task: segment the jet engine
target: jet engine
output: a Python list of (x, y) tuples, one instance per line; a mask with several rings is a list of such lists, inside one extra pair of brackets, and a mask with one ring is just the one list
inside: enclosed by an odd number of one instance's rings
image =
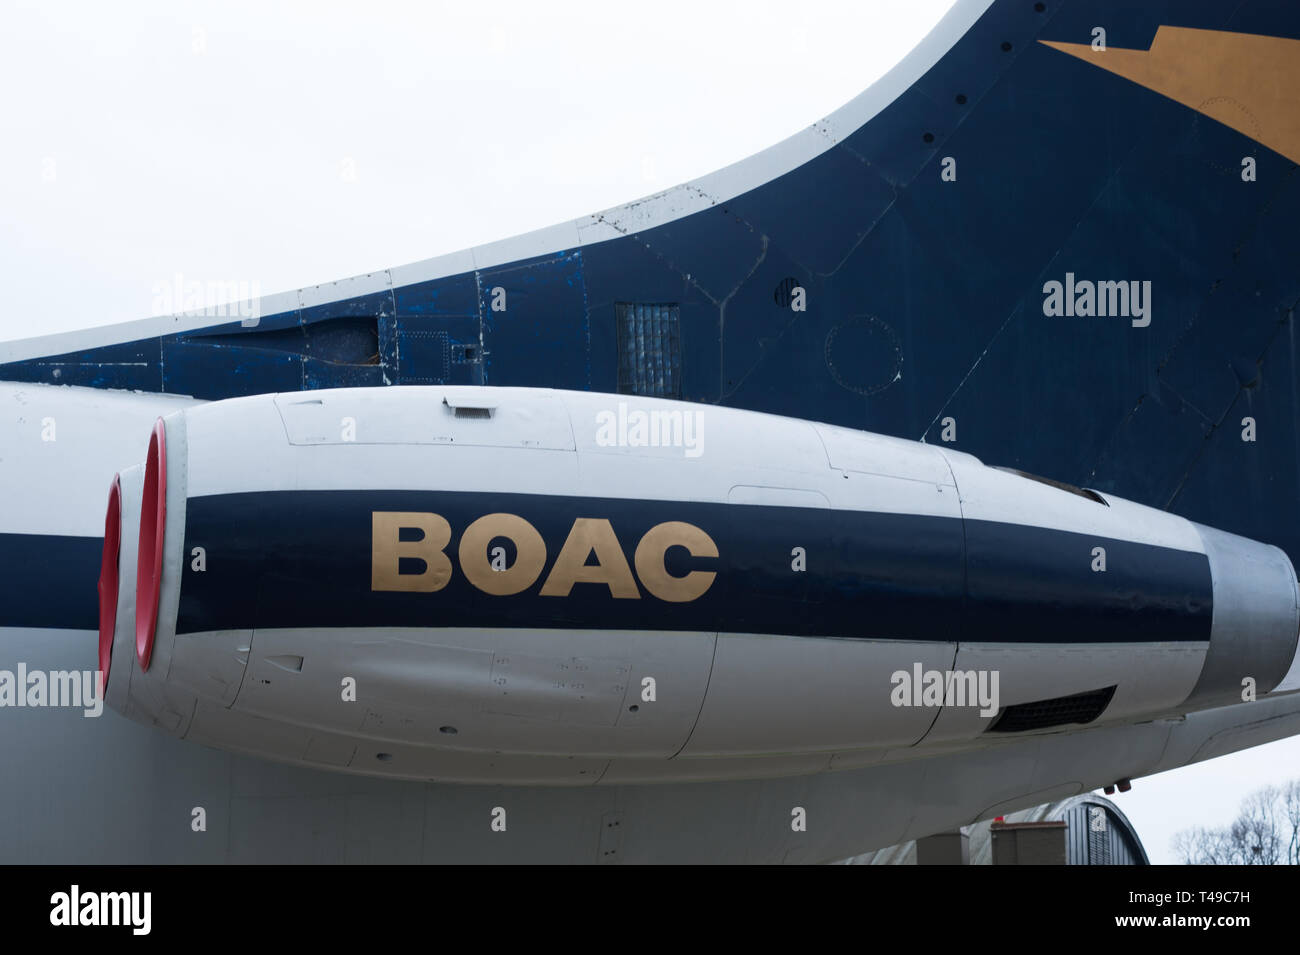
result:
[(964, 452), (794, 419), (652, 398), (515, 388), (393, 387), (254, 396), (191, 407), (158, 420), (144, 465), (123, 470), (111, 491), (101, 587), (100, 657), (109, 705), (132, 718), (201, 744), (340, 771), (423, 779), (576, 785), (814, 772), (1116, 721), (1143, 721), (1231, 703), (1273, 691), (1294, 664), (1300, 611), (1295, 571), (1283, 551), (1121, 499), (982, 463)]

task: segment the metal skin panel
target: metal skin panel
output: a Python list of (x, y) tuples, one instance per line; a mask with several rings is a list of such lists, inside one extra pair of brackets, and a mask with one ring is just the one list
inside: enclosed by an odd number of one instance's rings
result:
[[(1181, 644), (1117, 644), (1103, 646), (1065, 643), (1052, 645), (963, 643), (955, 654), (954, 671), (997, 673), (1000, 708), (1059, 697), (1115, 685), (1115, 693), (1100, 719), (1107, 722), (1138, 718), (1177, 710), (1188, 697), (1205, 664), (1207, 642)], [(978, 707), (945, 707), (924, 740), (926, 746), (971, 738), (985, 731), (1000, 714), (983, 715)], [(1055, 733), (1078, 728), (1076, 723), (1029, 732)]]
[[(787, 417), (759, 415), (736, 409), (630, 395), (556, 391), (569, 412), (574, 438), (585, 468), (603, 466), (608, 458), (635, 458), (639, 467), (653, 467), (652, 461), (679, 466), (698, 465), (697, 471), (713, 466), (746, 471), (759, 470), (815, 476), (829, 482), (822, 445), (811, 423)], [(657, 444), (633, 443), (633, 415), (659, 412), (660, 432), (675, 436), (678, 417), (682, 420), (681, 440)], [(504, 400), (527, 400), (530, 390), (514, 389), (500, 392)], [(726, 500), (728, 485), (721, 494), (707, 499)], [(632, 493), (644, 495), (640, 483)], [(781, 487), (781, 482), (773, 478), (769, 483)], [(690, 416), (691, 426), (687, 431), (686, 416)], [(780, 447), (783, 453), (774, 454), (774, 447)], [(687, 442), (694, 438), (694, 448)]]
[(1285, 552), (1207, 527), (1196, 526), (1205, 543), (1214, 577), (1215, 614), (1209, 653), (1201, 676), (1186, 703), (1191, 706), (1235, 703), (1272, 690), (1282, 681), (1299, 649), (1296, 641), (1278, 641), (1277, 632), (1300, 633), (1300, 604), (1296, 573)]
[[(969, 521), (987, 522), (991, 525), (1011, 524), (1044, 527), (1086, 535), (1094, 535), (1204, 554), (1205, 548), (1193, 525), (1183, 518), (1122, 499), (1112, 501), (1110, 494), (1104, 495), (1105, 504), (1009, 472), (986, 466), (966, 455), (948, 455), (945, 451), (960, 495), (962, 515)], [(1090, 553), (1085, 555), (1085, 564), (1092, 559)]]
[(942, 452), (938, 449), (914, 442), (842, 428), (819, 425), (815, 427), (826, 449), (826, 454), (831, 467), (838, 470), (921, 481), (937, 485), (954, 485), (953, 476)]
[[(87, 388), (14, 384), (0, 382), (0, 421), (4, 466), (0, 468), (0, 491), (5, 505), (0, 510), (0, 539), (10, 535), (44, 536), (48, 538), (98, 538), (103, 535), (103, 498), (115, 472), (144, 460), (154, 420), (174, 410), (199, 404), (192, 399), (166, 395), (103, 391)], [(4, 607), (14, 606), (20, 594), (4, 592)], [(0, 547), (0, 561), (9, 557), (10, 549)], [(71, 588), (64, 599), (77, 600), (75, 588)], [(99, 546), (96, 540), (93, 545), (97, 569)], [(85, 579), (94, 580), (98, 569)]]
[(720, 584), (729, 591), (729, 603), (736, 612), (728, 614), (727, 622), (734, 631), (764, 631), (764, 620), (791, 620), (800, 615), (817, 615), (827, 599), (829, 573), (835, 564), (828, 500), (821, 492), (792, 488), (739, 485), (730, 489), (725, 517), (728, 523), (726, 538), (736, 544), (728, 548), (727, 562), (728, 572)]
[[(254, 637), (249, 672), (234, 708), (238, 713), (348, 736), (358, 744), (356, 760), (345, 763), (355, 771), (414, 777), (440, 776), (448, 768), (437, 760), (473, 753), (668, 759), (681, 749), (697, 719), (714, 652), (714, 634), (643, 631), (578, 632), (537, 629), (495, 630), (433, 628), (417, 630), (259, 630)], [(376, 753), (393, 752), (390, 743), (422, 756), (417, 768), (399, 758), (377, 762)], [(340, 687), (347, 676), (356, 681), (356, 702), (343, 701)], [(650, 703), (642, 698), (647, 677), (663, 688)], [(297, 657), (298, 669), (276, 662)]]
[[(506, 400), (480, 388), (443, 388), (433, 389), (348, 389), (281, 395), (274, 399), (291, 445), (392, 444), (477, 445), (572, 451), (575, 447), (567, 413), (557, 397), (540, 390), (532, 394), (528, 403)], [(466, 417), (464, 411), (488, 412), (484, 417)]]
[(507, 784), (519, 786), (592, 786), (597, 782), (609, 761), (600, 757), (519, 755), (435, 750), (430, 747), (386, 740), (381, 743), (327, 732), (295, 724), (246, 715), (238, 710), (224, 710), (200, 699), (187, 740), (229, 751), (297, 763), (314, 769), (386, 777), (392, 780), (438, 780), (451, 783)]
[(889, 700), (889, 674), (919, 661), (925, 669), (945, 670), (951, 666), (955, 644), (941, 641), (917, 643), (907, 641), (829, 640), (759, 634), (720, 633), (708, 693), (695, 730), (680, 757), (685, 761), (699, 757), (843, 751), (913, 745), (929, 730), (937, 710), (921, 707), (894, 707)]

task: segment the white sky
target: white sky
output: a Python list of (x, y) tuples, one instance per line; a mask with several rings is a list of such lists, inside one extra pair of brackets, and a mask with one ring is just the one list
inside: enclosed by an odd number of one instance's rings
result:
[[(254, 2), (12, 2), (6, 3), (0, 103), (0, 274), (4, 287), (0, 341), (140, 318), (152, 315), (156, 285), (183, 282), (245, 282), (269, 293), (411, 262), (578, 217), (702, 175), (771, 145), (840, 107), (897, 62), (949, 8), (951, 0), (785, 0), (512, 3)], [(1172, 861), (1167, 844), (1178, 828), (1229, 822), (1241, 798), (1259, 785), (1300, 775), (1299, 738), (1134, 783), (1133, 792), (1114, 797), (1136, 826), (1153, 861)]]
[(1244, 797), (1270, 783), (1279, 783), (1300, 777), (1300, 736), (1291, 738), (1135, 781), (1129, 793), (1109, 796), (1130, 819), (1153, 863), (1174, 863), (1178, 861), (1170, 849), (1170, 841), (1176, 832), (1196, 826), (1225, 827), (1235, 818)]
[(776, 143), (843, 105), (905, 55), (950, 6), (950, 0), (756, 2), (752, 0), (521, 3), (481, 2), (385, 3), (139, 2), (131, 4), (23, 2), (6, 4), (0, 166), (0, 252), (5, 290), (0, 341), (153, 315), (156, 284), (244, 282), (266, 294), (419, 260), (585, 215), (699, 176)]

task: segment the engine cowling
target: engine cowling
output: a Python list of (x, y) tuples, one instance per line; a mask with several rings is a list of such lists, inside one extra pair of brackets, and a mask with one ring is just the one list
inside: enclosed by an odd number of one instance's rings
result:
[(968, 455), (895, 439), (763, 414), (644, 398), (525, 389), (391, 387), (260, 396), (193, 407), (159, 420), (145, 465), (121, 473), (118, 599), (110, 632), (107, 703), (134, 718), (209, 745), (351, 772), (435, 779), (557, 783), (741, 776), (842, 767), (888, 758), (890, 751), (1167, 715), (1241, 700), (1243, 679), (1267, 694), (1292, 666), (1300, 612), (1294, 571), (1284, 552), (1122, 500), (986, 466)]

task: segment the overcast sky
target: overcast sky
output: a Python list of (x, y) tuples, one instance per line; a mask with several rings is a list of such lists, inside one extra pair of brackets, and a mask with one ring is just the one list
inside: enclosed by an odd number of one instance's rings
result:
[[(150, 316), (159, 282), (243, 282), (269, 293), (428, 258), (601, 210), (709, 172), (782, 140), (842, 105), (896, 63), (950, 6), (950, 0), (756, 2), (752, 0), (518, 3), (243, 2), (63, 3), (10, 1), (5, 7), (0, 175), (1, 341)], [(1168, 838), (1186, 825), (1228, 823), (1243, 795), (1265, 783), (1300, 776), (1300, 738), (1143, 780), (1116, 800), (1134, 822), (1154, 861), (1171, 861)]]
[(244, 282), (270, 293), (415, 261), (595, 212), (699, 176), (775, 143), (842, 105), (899, 60), (950, 6), (949, 0), (771, 3), (748, 0), (522, 3), (208, 3), (42, 3), (6, 3), (4, 56), (0, 57), (5, 148), (0, 151), (0, 250), (6, 293), (0, 340), (147, 317), (159, 282)]

